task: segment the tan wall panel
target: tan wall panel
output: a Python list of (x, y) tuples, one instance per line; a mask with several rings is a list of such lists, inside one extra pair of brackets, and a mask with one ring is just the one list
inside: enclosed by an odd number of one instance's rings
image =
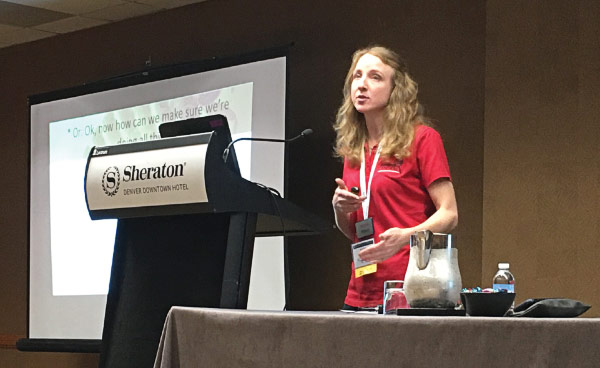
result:
[[(487, 1), (485, 130), (482, 272), (484, 285), (489, 286), (498, 261), (508, 261), (516, 278), (517, 301), (535, 297), (566, 297), (582, 300), (593, 305), (600, 305), (600, 293), (597, 287), (600, 276), (598, 242), (600, 235), (600, 172), (598, 143), (600, 138), (599, 111), (600, 60), (599, 33), (600, 6), (595, 1), (567, 2), (557, 1)], [(600, 315), (592, 309), (586, 316)]]

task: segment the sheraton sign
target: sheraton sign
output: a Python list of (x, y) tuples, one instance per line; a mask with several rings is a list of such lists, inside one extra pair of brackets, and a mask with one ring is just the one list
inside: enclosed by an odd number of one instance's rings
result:
[(179, 176), (183, 176), (183, 171), (185, 164), (185, 162), (181, 164), (167, 165), (166, 163), (161, 166), (153, 167), (137, 168), (136, 165), (130, 166), (126, 166), (123, 171), (124, 172), (123, 181), (127, 182), (132, 181), (152, 179), (157, 179), (170, 178)]
[(89, 210), (107, 210), (129, 208), (204, 203), (208, 202), (205, 185), (204, 166), (208, 142), (197, 142), (180, 144), (177, 138), (167, 140), (155, 141), (97, 148), (91, 150), (85, 179), (86, 195)]

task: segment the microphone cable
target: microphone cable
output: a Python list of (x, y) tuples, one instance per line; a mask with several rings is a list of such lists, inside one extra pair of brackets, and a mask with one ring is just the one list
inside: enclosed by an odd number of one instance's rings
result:
[(284, 269), (285, 296), (285, 301), (283, 309), (284, 311), (287, 310), (287, 306), (289, 298), (289, 287), (290, 283), (289, 270), (289, 259), (287, 245), (286, 230), (285, 225), (281, 211), (277, 201), (276, 195), (280, 198), (282, 198), (281, 194), (275, 189), (259, 183), (253, 182), (258, 186), (268, 191), (270, 195), (271, 201), (276, 209), (277, 215), (279, 219), (281, 224), (283, 241)]

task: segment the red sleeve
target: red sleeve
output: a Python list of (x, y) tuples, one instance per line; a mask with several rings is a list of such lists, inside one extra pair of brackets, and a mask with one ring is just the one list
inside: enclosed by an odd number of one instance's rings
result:
[(447, 158), (441, 137), (437, 131), (432, 128), (424, 126), (419, 126), (415, 138), (415, 145), (416, 155), (423, 185), (427, 188), (435, 181), (441, 178), (447, 178), (451, 180), (450, 172)]

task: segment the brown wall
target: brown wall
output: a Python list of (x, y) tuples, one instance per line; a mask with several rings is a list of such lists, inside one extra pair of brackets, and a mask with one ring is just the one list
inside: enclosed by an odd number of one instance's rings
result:
[[(319, 1), (241, 0), (212, 1), (0, 50), (0, 154), (3, 170), (0, 183), (0, 334), (26, 334), (27, 315), (28, 191), (28, 96), (78, 85), (142, 69), (149, 55), (156, 66), (242, 53), (294, 42), (289, 59), (289, 133), (297, 132), (310, 125), (316, 133), (301, 144), (290, 146), (288, 198), (333, 222), (330, 204), (335, 177), (341, 174), (341, 164), (331, 157), (333, 134), (330, 125), (341, 98), (342, 82), (353, 50), (370, 43), (382, 43), (398, 50), (407, 60), (413, 75), (420, 84), (421, 100), (437, 123), (447, 149), (459, 203), (460, 223), (458, 231), (461, 270), (465, 286), (480, 285), (483, 258), (485, 281), (491, 264), (499, 259), (490, 251), (499, 248), (490, 218), (503, 211), (490, 206), (491, 183), (487, 180), (487, 223), (483, 224), (484, 164), (484, 126), (486, 130), (486, 143), (491, 140), (488, 129), (501, 128), (500, 123), (484, 123), (484, 87), (489, 91), (491, 80), (485, 76), (486, 54), (486, 3), (469, 1), (372, 0), (367, 3), (342, 0)], [(289, 245), (292, 288), (289, 302), (291, 309), (336, 309), (341, 305), (349, 275), (349, 255), (347, 241), (335, 231), (323, 235), (291, 239)], [(0, 350), (0, 366), (21, 367), (94, 367), (97, 363), (97, 355), (39, 354)], [(509, 33), (496, 35), (496, 42), (520, 40), (530, 42), (526, 36), (497, 25), (495, 30)], [(524, 262), (514, 264), (522, 288), (527, 281)], [(489, 7), (500, 17), (505, 15), (492, 3)], [(496, 159), (486, 150), (486, 164)], [(503, 66), (499, 63), (494, 71), (501, 76)], [(493, 119), (494, 113), (488, 108), (485, 113)], [(482, 232), (488, 234), (482, 247)], [(590, 219), (594, 208), (588, 207)]]
[(533, 297), (566, 297), (582, 300), (595, 306), (585, 316), (598, 316), (600, 303), (599, 281), (600, 207), (600, 3), (596, 1), (513, 1), (491, 0), (487, 2), (486, 52), (484, 190), (483, 212), (482, 275), (484, 283), (492, 278), (498, 261), (509, 261), (516, 278), (517, 301)]

